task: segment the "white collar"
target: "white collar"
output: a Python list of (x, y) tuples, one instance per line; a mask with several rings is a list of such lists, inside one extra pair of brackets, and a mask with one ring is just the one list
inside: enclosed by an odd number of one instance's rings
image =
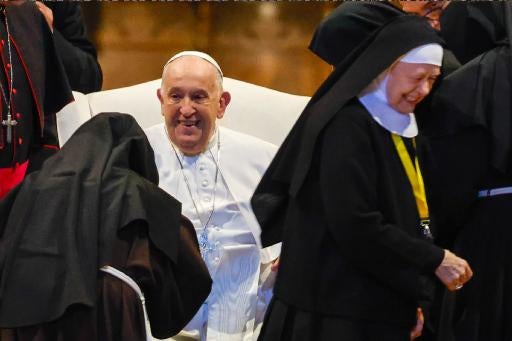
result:
[(390, 132), (401, 136), (410, 138), (418, 135), (418, 129), (414, 113), (404, 114), (400, 113), (391, 107), (385, 102), (374, 92), (371, 92), (359, 98), (360, 101), (377, 123)]

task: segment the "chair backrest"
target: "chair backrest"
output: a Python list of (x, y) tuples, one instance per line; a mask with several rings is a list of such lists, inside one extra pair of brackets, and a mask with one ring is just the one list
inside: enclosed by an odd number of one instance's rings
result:
[[(277, 145), (281, 144), (305, 106), (309, 100), (309, 97), (289, 94), (226, 77), (224, 77), (224, 89), (230, 92), (232, 99), (227, 108), (224, 118), (218, 121), (221, 125), (240, 132), (252, 135)], [(79, 125), (92, 116), (102, 112), (119, 112), (128, 113), (135, 117), (143, 129), (162, 122), (160, 107), (156, 92), (160, 85), (160, 79), (155, 80), (127, 87), (93, 93), (87, 95), (79, 94), (75, 96), (76, 101), (62, 110), (58, 117), (60, 139), (62, 144)]]

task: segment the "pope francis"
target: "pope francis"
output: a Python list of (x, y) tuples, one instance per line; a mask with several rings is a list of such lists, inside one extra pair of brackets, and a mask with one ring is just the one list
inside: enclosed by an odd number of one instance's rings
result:
[(217, 62), (210, 55), (195, 51), (183, 51), (172, 57), (164, 66), (161, 87), (157, 93), (165, 123), (148, 128), (146, 133), (154, 151), (160, 178), (160, 187), (182, 202), (182, 213), (192, 221), (196, 230), (202, 255), (213, 279), (212, 291), (194, 318), (176, 339), (190, 339), (231, 341), (257, 339), (265, 310), (271, 295), (274, 275), (271, 271), (271, 264), (279, 256), (280, 244), (262, 250), (260, 240), (260, 228), (249, 203), (255, 188), (275, 153), (276, 146), (256, 138), (219, 127), (216, 123), (224, 114), (232, 96), (222, 88), (223, 73)]

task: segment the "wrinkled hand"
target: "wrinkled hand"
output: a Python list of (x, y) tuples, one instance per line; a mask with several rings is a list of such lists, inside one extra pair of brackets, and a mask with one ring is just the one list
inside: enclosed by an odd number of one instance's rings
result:
[(457, 256), (448, 250), (445, 250), (444, 256), (443, 260), (439, 266), (435, 271), (436, 276), (438, 277), (449, 290), (453, 291), (461, 288), (463, 284), (470, 280), (473, 275), (471, 268), (465, 260)]
[(271, 266), (271, 271), (273, 272), (277, 272), (278, 270), (280, 258), (279, 257), (277, 258), (276, 259), (272, 261)]
[(424, 316), (421, 308), (417, 308), (417, 319), (416, 324), (413, 328), (410, 333), (410, 340), (413, 340), (421, 336), (424, 324)]
[(37, 1), (35, 2), (39, 10), (42, 14), (46, 20), (52, 32), (53, 32), (53, 23), (54, 17), (53, 19), (53, 14), (52, 10), (45, 5), (45, 4), (40, 1)]

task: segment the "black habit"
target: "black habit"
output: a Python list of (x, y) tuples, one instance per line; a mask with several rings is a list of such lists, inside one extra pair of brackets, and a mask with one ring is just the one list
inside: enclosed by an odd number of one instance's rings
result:
[(428, 167), (425, 175), (430, 189), (431, 209), (437, 219), (439, 243), (454, 250), (457, 254), (467, 260), (474, 272), (473, 278), (460, 290), (455, 293), (446, 292), (442, 304), (439, 340), (482, 341), (503, 341), (512, 339), (512, 296), (508, 294), (512, 281), (512, 233), (508, 216), (512, 203), (512, 194), (479, 197), (479, 191), (512, 186), (512, 55), (510, 46), (512, 29), (511, 4), (506, 2), (483, 2), (461, 3), (455, 2), (449, 5), (442, 18), (442, 32), (449, 46), (464, 65), (443, 80), (433, 97), (431, 112), (443, 114), (432, 117), (427, 129), (422, 132), (427, 135), (430, 149)]
[[(399, 15), (370, 30), (363, 42), (344, 49), (349, 52), (313, 97), (278, 152), (252, 198), (252, 205), (262, 228), (262, 242), (265, 247), (283, 241), (280, 265), (274, 291), (274, 301), (268, 310), (260, 340), (408, 340), (410, 331), (415, 323), (416, 309), (427, 293), (435, 269), (443, 259), (443, 250), (424, 239), (419, 227), (420, 222), (413, 193), (389, 132), (376, 123), (355, 97), (371, 82), (402, 55), (414, 48), (429, 43), (441, 43), (440, 39), (425, 19), (410, 15)], [(341, 37), (332, 44), (344, 44)]]
[(142, 130), (131, 116), (111, 113), (98, 115), (80, 127), (59, 152), (47, 160), (40, 171), (32, 173), (0, 203), (0, 328), (4, 328), (1, 340), (37, 341), (72, 340), (145, 340), (145, 334), (141, 303), (133, 290), (118, 279), (98, 271), (102, 266), (111, 265), (132, 277), (145, 293), (150, 325), (154, 335), (161, 338), (169, 337), (179, 332), (195, 313), (210, 292), (211, 280), (200, 255), (194, 229), (191, 224), (180, 215), (180, 204), (157, 186), (158, 178), (153, 152)]

